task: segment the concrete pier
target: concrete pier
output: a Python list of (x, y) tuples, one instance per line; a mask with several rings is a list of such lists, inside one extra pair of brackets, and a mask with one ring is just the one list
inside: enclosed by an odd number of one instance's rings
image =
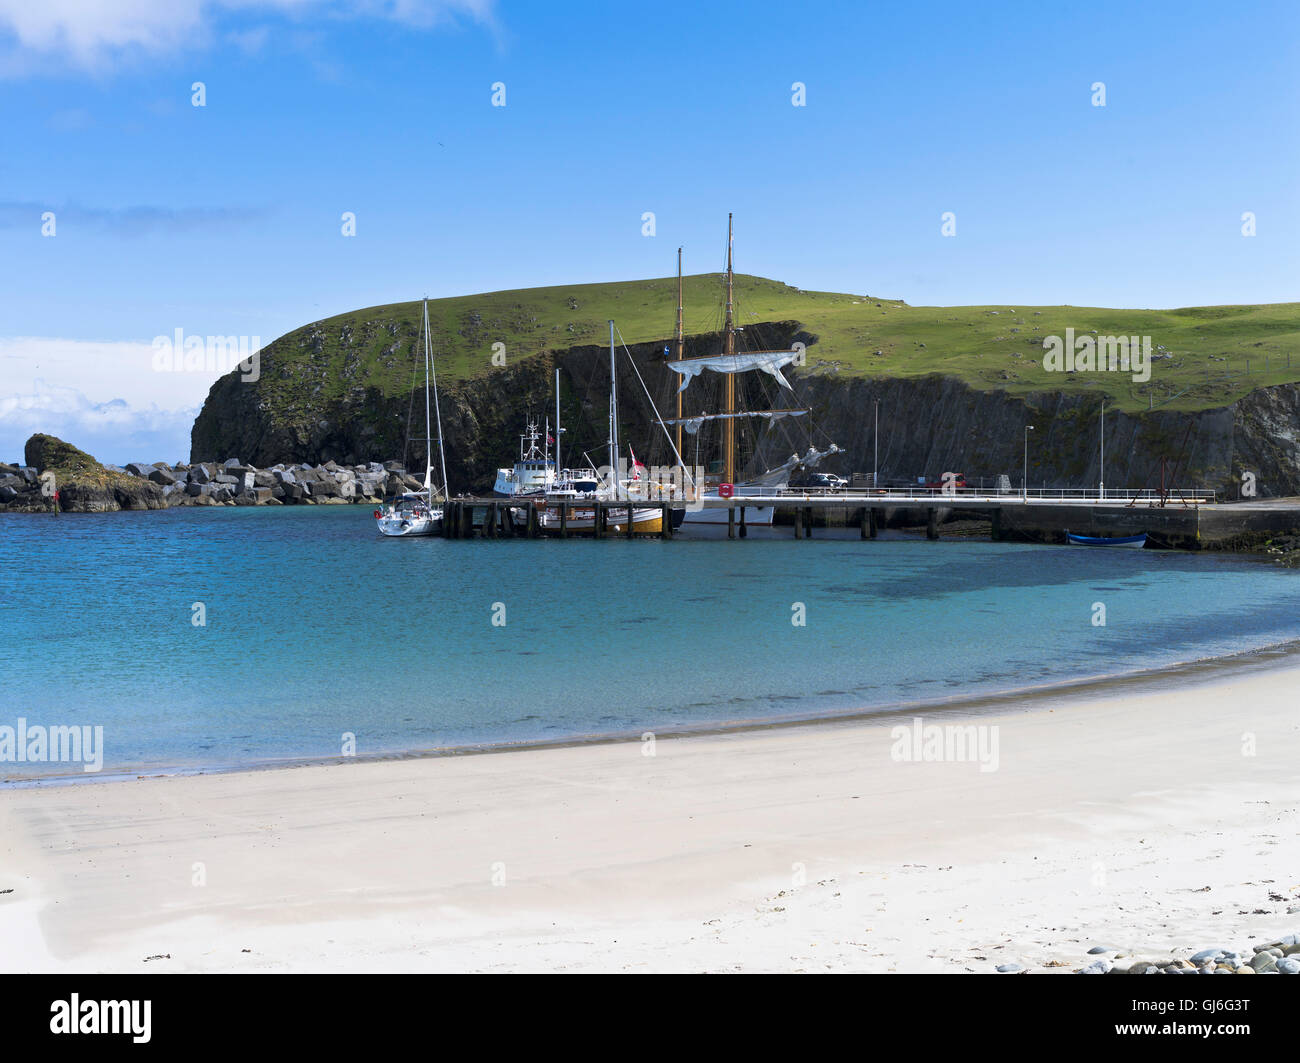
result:
[[(837, 531), (836, 537), (853, 537), (855, 526), (860, 540), (876, 539), (880, 525), (900, 520), (911, 528), (924, 528), (927, 539), (938, 540), (945, 520), (963, 518), (990, 521), (992, 540), (1065, 543), (1067, 532), (1098, 538), (1147, 534), (1151, 546), (1184, 549), (1247, 549), (1277, 535), (1300, 534), (1300, 498), (1219, 503), (1171, 494), (1163, 506), (1150, 496), (1129, 501), (1110, 498), (958, 495), (897, 495), (887, 492), (839, 492), (816, 495), (790, 493), (744, 497), (745, 505), (736, 505), (737, 499), (705, 499), (704, 508), (727, 508), (726, 539), (751, 539), (748, 509), (774, 506), (776, 526), (788, 528), (794, 540), (813, 540), (815, 528)], [(443, 535), (447, 538), (539, 537), (556, 532), (562, 539), (580, 534), (601, 539), (609, 537), (610, 511), (627, 539), (649, 535), (672, 539), (672, 521), (686, 503), (582, 500), (578, 506), (595, 511), (594, 527), (579, 534), (569, 524), (570, 500), (549, 499), (543, 504), (560, 515), (557, 528), (543, 529), (537, 498), (512, 502), (499, 498), (465, 497), (447, 501), (444, 508)], [(659, 532), (634, 532), (633, 509), (651, 508), (661, 513)]]

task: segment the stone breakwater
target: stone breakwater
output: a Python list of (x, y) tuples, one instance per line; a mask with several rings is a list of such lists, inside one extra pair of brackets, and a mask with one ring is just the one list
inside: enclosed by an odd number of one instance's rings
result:
[(128, 464), (125, 469), (128, 474), (149, 480), (160, 486), (168, 507), (190, 505), (242, 505), (337, 504), (371, 502), (405, 491), (421, 489), (422, 482), (397, 462), (345, 466), (330, 461), (317, 465), (303, 463), (292, 465), (278, 464), (262, 470), (232, 457), (222, 463), (208, 462), (179, 466)]
[(43, 483), (40, 468), (0, 464), (0, 510), (19, 512), (48, 512), (54, 510), (53, 490), (59, 491), (59, 509), (69, 512), (103, 512), (127, 509), (158, 509), (185, 506), (253, 506), (341, 504), (376, 502), (387, 496), (422, 488), (422, 482), (396, 461), (347, 466), (330, 461), (322, 464), (279, 464), (263, 470), (233, 458), (225, 461), (175, 465), (130, 463), (123, 468), (102, 466), (108, 475), (104, 484), (89, 487), (76, 478), (62, 479), (57, 475)]

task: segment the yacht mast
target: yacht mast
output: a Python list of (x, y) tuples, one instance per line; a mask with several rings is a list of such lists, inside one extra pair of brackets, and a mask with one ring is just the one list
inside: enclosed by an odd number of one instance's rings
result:
[[(676, 359), (680, 361), (683, 357), (684, 351), (683, 324), (682, 254), (682, 248), (678, 248), (677, 291), (676, 346)], [(676, 446), (679, 456), (682, 448), (682, 427), (680, 423), (682, 416), (682, 396), (679, 390), (676, 397), (678, 425), (676, 431)]]
[[(432, 354), (430, 332), (426, 297), (423, 309), (423, 319), (426, 347), (426, 422), (428, 418), (429, 381), (432, 380), (434, 411), (437, 420), (440, 463), (442, 478), (442, 494), (445, 499), (447, 495), (448, 486), (436, 378), (436, 368)], [(427, 470), (431, 470), (431, 440), (427, 440), (426, 457)], [(431, 478), (428, 471), (425, 478), (427, 487)]]
[[(735, 354), (735, 337), (733, 303), (734, 286), (732, 252), (732, 213), (728, 213), (727, 292), (726, 297), (724, 355), (732, 359)], [(724, 483), (734, 483), (735, 469), (735, 418), (728, 418), (724, 423)], [(724, 413), (731, 414), (735, 413), (735, 373), (726, 373)]]
[(614, 486), (614, 497), (619, 498), (619, 472), (617, 418), (617, 408), (615, 362), (615, 335), (614, 320), (609, 319), (610, 337), (610, 361), (611, 383), (609, 411), (609, 457)]
[(427, 296), (422, 305), (422, 321), (421, 326), (424, 342), (425, 393), (426, 417), (426, 474), (424, 485), (432, 501), (432, 462), (431, 458), (432, 436), (432, 419), (430, 405), (430, 349), (428, 333)]
[(561, 467), (561, 439), (560, 412), (560, 371), (558, 366), (555, 371), (555, 392), (556, 414), (555, 449), (555, 469), (557, 480)]

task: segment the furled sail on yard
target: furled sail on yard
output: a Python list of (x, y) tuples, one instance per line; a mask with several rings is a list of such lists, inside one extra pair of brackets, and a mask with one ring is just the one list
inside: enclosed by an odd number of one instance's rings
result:
[(779, 351), (757, 351), (668, 361), (667, 366), (682, 376), (682, 382), (678, 392), (684, 391), (693, 379), (706, 369), (725, 374), (734, 374), (758, 369), (771, 375), (785, 388), (792, 390), (792, 386), (780, 371), (784, 367), (796, 361), (800, 356), (800, 352), (792, 350)]
[(806, 415), (810, 410), (804, 409), (789, 410), (743, 411), (731, 413), (715, 414), (703, 414), (693, 417), (665, 419), (662, 423), (666, 425), (680, 424), (688, 433), (695, 435), (704, 423), (717, 420), (731, 420), (742, 417), (760, 417), (768, 421), (769, 425), (788, 416), (794, 417)]

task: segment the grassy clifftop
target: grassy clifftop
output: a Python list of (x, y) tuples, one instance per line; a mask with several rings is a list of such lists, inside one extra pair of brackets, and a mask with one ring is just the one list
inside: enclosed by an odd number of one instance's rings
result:
[[(736, 321), (751, 333), (741, 347), (764, 347), (763, 322), (796, 322), (817, 341), (809, 345), (807, 373), (904, 379), (938, 373), (958, 378), (976, 389), (1021, 394), (1046, 391), (1105, 395), (1112, 406), (1134, 412), (1153, 406), (1183, 411), (1222, 407), (1263, 386), (1300, 381), (1300, 303), (1142, 310), (1057, 306), (912, 307), (900, 301), (841, 293), (805, 291), (767, 279), (740, 274), (736, 279)], [(428, 304), (440, 381), (464, 380), (492, 372), (494, 343), (510, 364), (547, 351), (607, 342), (609, 317), (629, 344), (666, 340), (673, 334), (676, 309), (676, 278), (515, 290), (435, 300)], [(303, 326), (267, 347), (261, 398), (283, 408), (340, 401), (371, 387), (387, 397), (410, 394), (413, 344), (419, 328), (419, 301), (361, 309)], [(1043, 369), (1042, 337), (1063, 334), (1068, 327), (1083, 334), (1150, 336), (1158, 354), (1147, 384), (1120, 373), (1049, 373)], [(712, 273), (684, 278), (685, 326), (688, 335), (718, 331), (722, 323), (722, 278)]]

